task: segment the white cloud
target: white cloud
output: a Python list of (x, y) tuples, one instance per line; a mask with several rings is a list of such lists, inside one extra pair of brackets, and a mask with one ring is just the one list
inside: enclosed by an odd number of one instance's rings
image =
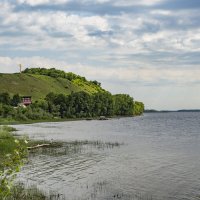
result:
[(35, 6), (47, 4), (63, 4), (68, 2), (72, 0), (18, 0), (16, 1), (20, 4), (27, 4), (33, 6)]
[(89, 3), (93, 3), (97, 4), (108, 3), (112, 2), (112, 0), (81, 0), (78, 2), (84, 3), (82, 4), (87, 3), (88, 4)]
[(68, 64), (65, 62), (63, 62), (50, 59), (42, 57), (36, 56), (38, 57), (13, 57), (15, 58), (7, 57), (0, 57), (0, 71), (3, 73), (11, 73), (19, 71), (19, 64), (23, 64), (22, 65), (23, 68), (30, 67), (36, 67), (34, 66), (41, 67), (46, 67), (48, 68), (56, 66), (65, 66)]
[(13, 6), (7, 2), (0, 2), (1, 13), (0, 11), (1, 15), (3, 15), (7, 14), (7, 13), (12, 11)]
[(140, 1), (136, 0), (128, 1), (123, 0), (119, 0), (117, 1), (113, 1), (114, 3), (114, 5), (119, 6), (130, 6), (137, 5), (150, 6), (155, 5), (164, 1), (166, 0), (138, 0)]
[(150, 11), (151, 14), (157, 16), (157, 15), (170, 16), (174, 15), (174, 13), (172, 11), (168, 10), (164, 10), (156, 9), (158, 10), (154, 10)]
[[(200, 51), (200, 39), (199, 37), (200, 31), (197, 26), (190, 30), (184, 29), (178, 30), (168, 29), (165, 23), (157, 18), (157, 14), (170, 15), (171, 11), (154, 10), (149, 13), (142, 13), (122, 14), (115, 16), (82, 15), (62, 12), (64, 11), (49, 11), (45, 12), (37, 11), (33, 11), (29, 13), (25, 11), (17, 12), (12, 11), (12, 6), (7, 3), (2, 3), (2, 11), (0, 14), (1, 20), (0, 25), (4, 26), (0, 31), (0, 33), (5, 31), (12, 33), (12, 37), (4, 35), (0, 38), (0, 44), (7, 45), (15, 44), (15, 48), (22, 49), (28, 49), (41, 50), (41, 48), (46, 49), (58, 49), (56, 48), (66, 49), (69, 44), (73, 43), (73, 47), (79, 48), (84, 47), (91, 47), (95, 46), (107, 48), (110, 46), (116, 45), (114, 51), (118, 51), (117, 48), (122, 49), (128, 53), (130, 51), (137, 52), (158, 51), (168, 51), (172, 52), (183, 51)], [(176, 14), (177, 25), (184, 23), (181, 18), (184, 13)], [(112, 31), (113, 35), (104, 35), (98, 37), (98, 32), (107, 32)], [(154, 3), (158, 3), (158, 1), (140, 1), (138, 2), (147, 4)], [(49, 0), (41, 1), (41, 0), (36, 3), (46, 3)], [(187, 19), (187, 23), (191, 24), (191, 20)], [(18, 37), (14, 37), (15, 33), (18, 33)], [(59, 3), (64, 2), (64, 0), (60, 0)], [(97, 34), (89, 34), (93, 32)], [(31, 2), (31, 0), (25, 0), (27, 1)]]
[[(83, 4), (88, 3), (92, 3), (97, 4), (108, 3), (112, 4), (116, 6), (130, 6), (137, 5), (150, 6), (155, 5), (164, 1), (165, 0), (139, 0), (141, 1), (135, 0), (129, 1), (119, 0), (115, 1), (117, 0), (78, 0), (76, 1)], [(64, 4), (69, 2), (73, 0), (18, 0), (16, 1), (20, 4), (27, 4), (33, 6), (49, 4)]]
[(189, 30), (187, 31), (170, 30), (160, 31), (159, 32), (150, 34), (150, 33), (143, 34), (142, 39), (143, 43), (146, 43), (149, 47), (158, 51), (162, 51), (181, 52), (179, 51), (186, 52), (193, 52), (200, 51), (200, 45), (199, 47), (200, 41), (200, 36), (199, 38), (200, 31), (198, 28), (195, 32)]
[[(4, 12), (0, 13), (0, 17), (2, 18), (0, 25), (7, 26), (6, 30), (13, 33), (19, 32), (21, 35), (20, 39), (24, 42), (31, 45), (37, 41), (39, 42), (38, 48), (40, 48), (42, 42), (47, 40), (50, 36), (53, 42), (58, 44), (58, 40), (67, 40), (70, 34), (74, 41), (86, 43), (90, 45), (97, 45), (97, 44), (101, 45), (102, 41), (94, 36), (89, 36), (89, 31), (109, 31), (109, 25), (107, 21), (104, 17), (98, 16), (80, 16), (76, 14), (65, 14), (67, 13), (56, 11), (58, 12), (32, 12), (28, 14), (27, 12), (18, 12), (16, 13), (11, 11), (8, 6), (5, 5)], [(1, 37), (0, 44), (9, 42), (10, 41), (4, 38), (8, 37), (5, 35)], [(13, 39), (16, 39), (16, 37), (12, 37), (11, 42), (13, 45)], [(63, 35), (60, 38), (55, 35)], [(31, 38), (27, 41), (27, 35)], [(2, 29), (1, 28), (0, 32), (6, 31)], [(65, 47), (67, 42), (65, 41)], [(48, 45), (45, 47), (49, 48)], [(57, 48), (57, 46), (54, 47)]]

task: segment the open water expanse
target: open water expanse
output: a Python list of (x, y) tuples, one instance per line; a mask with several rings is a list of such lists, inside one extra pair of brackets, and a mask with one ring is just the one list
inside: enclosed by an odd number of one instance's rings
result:
[(128, 200), (132, 199), (179, 200), (189, 200), (200, 199), (200, 113), (158, 113), (146, 114), (140, 117), (113, 119), (105, 121), (94, 120), (90, 121), (75, 121), (51, 123), (42, 123), (26, 125), (15, 125), (19, 134), (28, 134), (30, 138), (55, 141), (59, 141), (63, 143), (62, 148), (48, 149), (41, 149), (34, 152), (30, 153), (30, 160), (19, 175), (18, 180), (22, 181), (28, 185), (37, 185), (37, 187), (47, 192), (54, 192), (58, 193), (67, 200), (100, 200), (121, 199)]

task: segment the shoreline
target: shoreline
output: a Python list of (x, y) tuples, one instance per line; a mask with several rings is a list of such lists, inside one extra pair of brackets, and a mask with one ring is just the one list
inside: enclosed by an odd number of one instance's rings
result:
[[(27, 124), (34, 124), (38, 123), (59, 122), (77, 121), (85, 121), (100, 120), (100, 119), (100, 117), (94, 117), (90, 118), (64, 118), (52, 119), (36, 120), (19, 121), (0, 121), (0, 126), (5, 125), (10, 125)], [(143, 113), (142, 115), (138, 115), (124, 116), (110, 116), (106, 117), (106, 120), (115, 119), (125, 118), (132, 117), (132, 118), (136, 117), (143, 116)], [(101, 121), (105, 121), (103, 120), (101, 120)]]

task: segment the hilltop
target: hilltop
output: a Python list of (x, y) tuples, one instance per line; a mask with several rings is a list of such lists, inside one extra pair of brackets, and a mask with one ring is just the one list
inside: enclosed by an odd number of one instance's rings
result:
[(82, 77), (78, 75), (71, 73), (66, 73), (60, 70), (52, 69), (46, 70), (48, 69), (42, 69), (37, 68), (33, 69), (27, 69), (21, 73), (9, 74), (0, 74), (0, 93), (6, 92), (12, 95), (17, 93), (21, 96), (32, 96), (32, 100), (37, 100), (44, 99), (48, 93), (52, 92), (56, 94), (63, 94), (68, 95), (72, 93), (83, 91), (89, 94), (93, 94), (99, 92), (106, 91), (101, 88), (100, 84), (96, 81), (89, 81)]

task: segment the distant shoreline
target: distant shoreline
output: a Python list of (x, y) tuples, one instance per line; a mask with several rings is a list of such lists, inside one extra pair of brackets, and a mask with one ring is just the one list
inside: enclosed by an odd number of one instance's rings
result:
[(153, 110), (149, 109), (151, 110), (145, 110), (144, 113), (161, 113), (176, 112), (200, 112), (200, 109), (190, 109), (176, 110), (157, 110), (151, 109)]

